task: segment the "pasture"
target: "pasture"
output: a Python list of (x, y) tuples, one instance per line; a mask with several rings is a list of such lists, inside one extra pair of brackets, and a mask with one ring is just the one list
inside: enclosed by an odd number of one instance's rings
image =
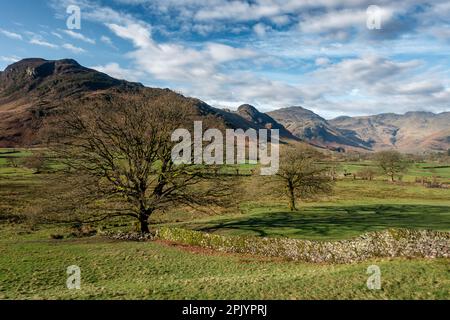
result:
[[(19, 159), (31, 154), (25, 150), (0, 150), (0, 299), (248, 299), (448, 299), (450, 295), (450, 265), (448, 259), (382, 259), (345, 265), (301, 263), (244, 254), (228, 254), (161, 241), (135, 242), (112, 240), (100, 235), (83, 238), (72, 237), (70, 225), (36, 225), (26, 220), (16, 224), (12, 218), (31, 207), (43, 180), (52, 172), (35, 174), (30, 169), (8, 166), (7, 158), (13, 156)], [(347, 239), (369, 231), (397, 228), (427, 229), (450, 231), (450, 189), (429, 188), (413, 182), (416, 176), (432, 177), (437, 174), (441, 180), (450, 180), (450, 168), (436, 163), (418, 163), (413, 166), (400, 183), (389, 183), (384, 176), (378, 176), (372, 181), (354, 180), (350, 177), (337, 180), (333, 194), (327, 196), (300, 202), (296, 212), (288, 211), (284, 200), (270, 192), (270, 185), (263, 182), (261, 177), (248, 174), (251, 170), (250, 165), (239, 169), (244, 175), (242, 186), (246, 191), (239, 195), (239, 205), (236, 211), (204, 213), (177, 211), (156, 214), (152, 219), (151, 228), (163, 226), (175, 226), (230, 236), (243, 235), (323, 240)], [(67, 265), (79, 265), (82, 272), (82, 290), (68, 291), (65, 286)], [(370, 290), (366, 288), (367, 267), (372, 264), (380, 266), (382, 273), (382, 290)], [(121, 218), (94, 224), (97, 229), (130, 231), (133, 221)], [(344, 164), (349, 172), (356, 171), (370, 162)], [(55, 233), (65, 236), (62, 240), (51, 239)]]

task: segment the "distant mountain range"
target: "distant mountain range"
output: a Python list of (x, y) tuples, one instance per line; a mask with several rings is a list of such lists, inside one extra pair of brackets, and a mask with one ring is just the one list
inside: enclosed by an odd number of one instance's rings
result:
[(408, 112), (402, 115), (392, 113), (388, 113), (370, 116), (354, 117), (343, 116), (330, 120), (326, 120), (309, 110), (299, 107), (289, 107), (267, 113), (296, 136), (300, 138), (322, 146), (369, 150), (397, 149), (404, 152), (445, 151), (450, 147), (450, 111), (437, 114), (429, 112)]
[[(328, 121), (311, 111), (299, 106), (284, 108), (266, 113), (259, 112), (255, 107), (247, 104), (241, 106), (235, 111), (226, 110), (215, 108), (195, 98), (185, 98), (196, 112), (202, 115), (214, 115), (222, 119), (225, 125), (230, 128), (255, 129), (266, 128), (279, 129), (281, 138), (285, 141), (304, 141), (319, 147), (340, 151), (356, 150), (363, 151), (374, 151), (386, 149), (397, 149), (404, 152), (444, 151), (450, 148), (450, 111), (437, 114), (429, 112), (408, 112), (403, 115), (391, 113), (359, 117), (342, 116)], [(115, 79), (105, 74), (82, 66), (70, 59), (51, 61), (36, 58), (22, 60), (7, 67), (0, 75), (0, 147), (13, 147), (34, 145), (39, 143), (38, 135), (43, 119), (53, 116), (69, 102), (82, 102), (93, 97), (108, 100), (111, 96), (130, 93), (158, 95), (167, 94), (176, 94), (168, 89), (148, 88), (140, 84)]]
[(339, 128), (350, 137), (355, 137), (366, 142), (371, 149), (377, 150), (394, 148), (406, 152), (438, 151), (450, 149), (450, 112), (445, 112), (437, 114), (429, 112), (408, 112), (402, 115), (390, 113), (361, 117), (339, 117), (328, 122), (333, 126)]

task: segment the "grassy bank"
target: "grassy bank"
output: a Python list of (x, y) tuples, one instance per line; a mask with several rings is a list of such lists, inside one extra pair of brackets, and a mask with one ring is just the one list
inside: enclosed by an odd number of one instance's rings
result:
[[(33, 235), (15, 236), (0, 241), (0, 298), (5, 299), (190, 299), (448, 299), (450, 286), (448, 259), (426, 260), (385, 259), (350, 265), (336, 265), (297, 263), (245, 255), (220, 254), (209, 251), (154, 242), (146, 243), (112, 241), (97, 237), (86, 239), (50, 240), (42, 234), (37, 233)], [(367, 266), (377, 263), (382, 273), (382, 290), (367, 290)], [(65, 286), (67, 277), (66, 268), (71, 265), (78, 265), (81, 269), (81, 290), (68, 290)]]

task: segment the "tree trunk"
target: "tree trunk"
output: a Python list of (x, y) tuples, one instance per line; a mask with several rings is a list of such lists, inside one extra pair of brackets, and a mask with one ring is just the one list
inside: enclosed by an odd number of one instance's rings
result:
[(151, 211), (147, 209), (141, 208), (139, 216), (140, 226), (141, 233), (146, 234), (150, 233), (149, 226), (149, 218), (151, 214), (152, 211)]
[(289, 203), (289, 207), (290, 211), (296, 211), (295, 199), (294, 199), (291, 197), (290, 196)]
[(140, 219), (140, 226), (141, 232), (142, 234), (146, 234), (150, 233), (149, 226), (149, 224), (148, 219)]
[(295, 198), (295, 194), (293, 186), (290, 183), (288, 187), (289, 191), (289, 207), (290, 211), (295, 211), (296, 209)]

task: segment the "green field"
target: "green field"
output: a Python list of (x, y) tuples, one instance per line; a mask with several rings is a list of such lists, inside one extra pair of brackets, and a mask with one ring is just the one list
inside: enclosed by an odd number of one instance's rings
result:
[(445, 231), (450, 231), (450, 207), (446, 206), (395, 204), (390, 205), (380, 204), (370, 205), (309, 206), (298, 212), (288, 212), (285, 207), (259, 208), (251, 210), (249, 214), (216, 217), (192, 222), (175, 224), (179, 226), (196, 230), (227, 235), (242, 235), (299, 238), (304, 239), (327, 240), (344, 239), (356, 236), (366, 232), (383, 230), (389, 228), (400, 228), (429, 229)]
[[(409, 165), (407, 172), (403, 175), (402, 180), (409, 182), (413, 181), (417, 177), (427, 177), (431, 178), (431, 177), (435, 176), (440, 179), (444, 182), (450, 183), (450, 164), (445, 164), (429, 162), (424, 162), (422, 163), (414, 163)], [(349, 173), (355, 173), (365, 168), (370, 168), (376, 171), (378, 170), (376, 166), (373, 162), (369, 161), (361, 161), (359, 162), (347, 162), (342, 164), (341, 169)]]
[[(7, 299), (448, 299), (450, 286), (448, 260), (406, 260), (402, 259), (369, 261), (351, 265), (319, 265), (285, 261), (245, 255), (222, 254), (157, 242), (140, 243), (111, 241), (98, 237), (84, 239), (50, 240), (42, 232), (33, 235), (17, 236), (0, 241), (0, 299)], [(382, 289), (378, 291), (366, 289), (367, 267), (376, 263), (382, 271)], [(66, 267), (77, 264), (81, 269), (81, 290), (69, 290), (65, 287)]]
[[(448, 259), (380, 259), (357, 264), (341, 265), (302, 263), (241, 254), (227, 254), (165, 242), (129, 242), (112, 240), (99, 236), (84, 238), (72, 238), (70, 226), (35, 225), (27, 220), (19, 224), (0, 219), (0, 299), (279, 299), (450, 299), (450, 264)], [(234, 212), (197, 212), (178, 210), (154, 216), (151, 225), (153, 229), (163, 225), (182, 227), (227, 235), (245, 235), (325, 240), (350, 238), (369, 231), (396, 228), (430, 229), (450, 231), (450, 189), (427, 188), (414, 182), (414, 177), (439, 175), (442, 180), (450, 180), (450, 169), (437, 163), (418, 163), (405, 177), (404, 182), (394, 184), (384, 181), (387, 177), (379, 176), (373, 181), (354, 180), (350, 177), (337, 181), (333, 195), (300, 202), (296, 212), (289, 212), (284, 200), (270, 192), (271, 185), (258, 176), (245, 176), (241, 186), (245, 191), (237, 195), (240, 205)], [(42, 181), (51, 173), (35, 174), (29, 169), (8, 167), (5, 158), (12, 156), (22, 158), (30, 154), (27, 150), (13, 153), (8, 150), (0, 150), (0, 218), (14, 216), (28, 210), (33, 204)], [(71, 265), (79, 265), (82, 273), (82, 289), (73, 291), (66, 289), (66, 268)], [(382, 273), (382, 289), (378, 291), (366, 289), (367, 267), (372, 264), (380, 266)], [(133, 222), (125, 218), (93, 225), (98, 229), (131, 231)], [(368, 164), (348, 163), (348, 172)], [(251, 166), (247, 165), (239, 169), (244, 176), (251, 172)], [(53, 234), (64, 235), (64, 240), (50, 239)]]

